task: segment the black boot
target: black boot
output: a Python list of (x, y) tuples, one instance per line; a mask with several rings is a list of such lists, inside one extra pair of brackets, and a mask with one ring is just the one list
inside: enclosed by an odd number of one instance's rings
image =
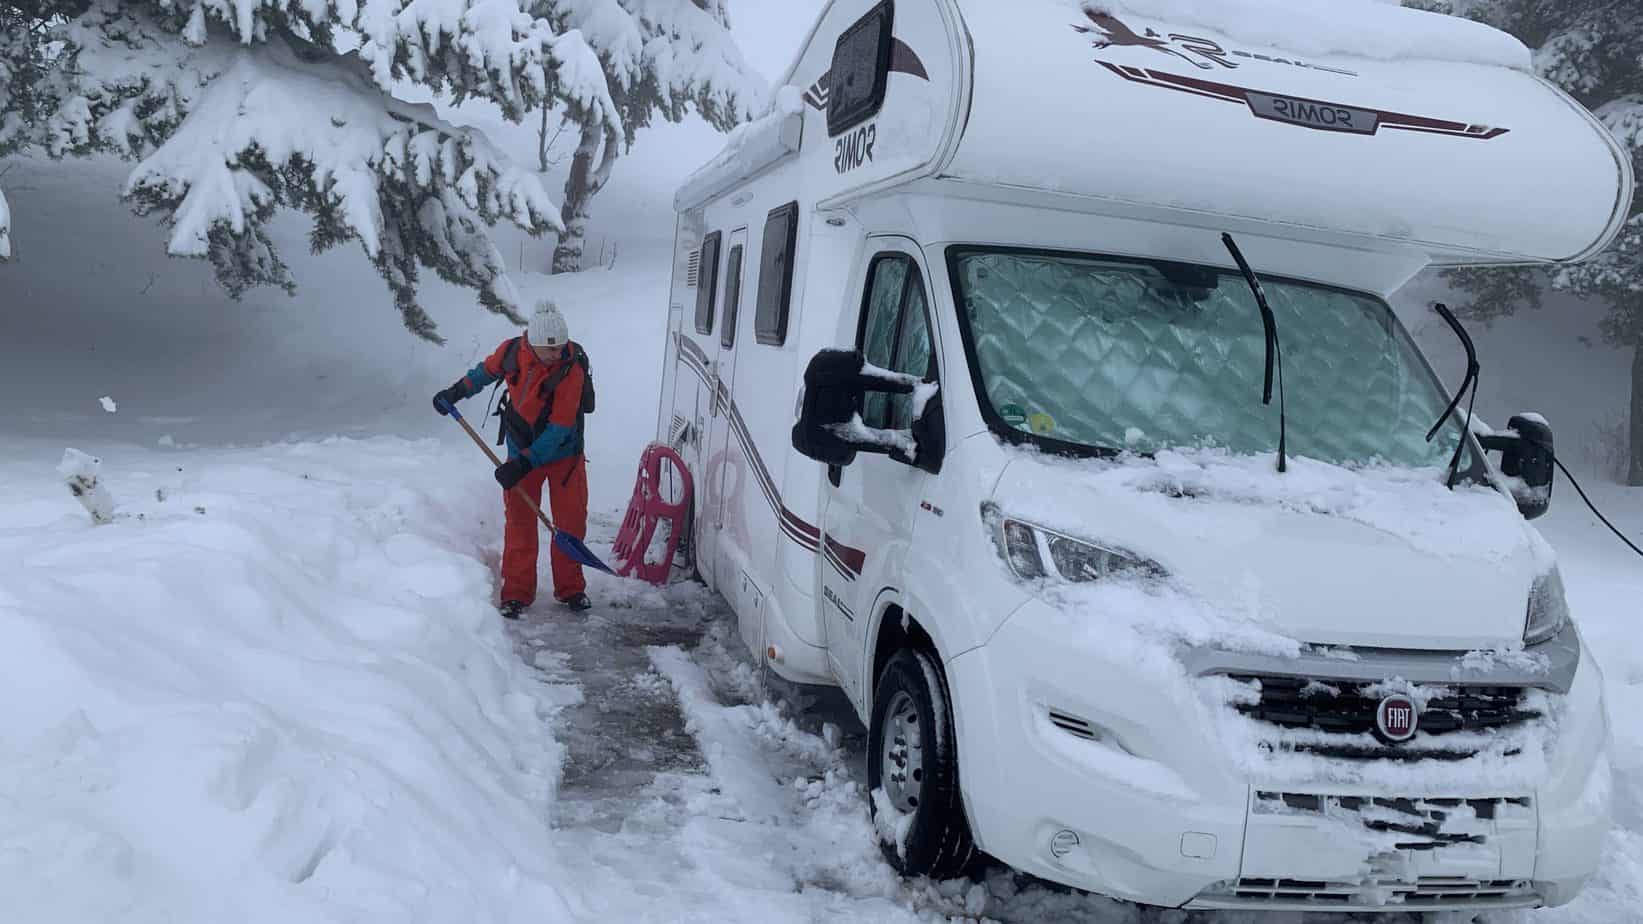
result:
[(527, 607), (523, 602), (517, 601), (505, 601), (499, 605), (499, 611), (504, 618), (511, 620), (519, 620)]
[(591, 609), (592, 605), (591, 601), (585, 593), (579, 593), (559, 600), (561, 604), (573, 610), (583, 611)]

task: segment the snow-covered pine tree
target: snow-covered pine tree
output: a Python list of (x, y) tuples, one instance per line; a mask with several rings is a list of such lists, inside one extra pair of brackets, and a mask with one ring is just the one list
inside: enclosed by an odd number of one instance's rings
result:
[(387, 282), (408, 330), (436, 342), (435, 324), (417, 302), (418, 273), (425, 267), (454, 283), (474, 288), (486, 308), (519, 321), (519, 301), (486, 228), (505, 219), (536, 235), (560, 227), (556, 206), (533, 172), (513, 166), (481, 133), (440, 120), (431, 106), (404, 103), (387, 92), (395, 81), (413, 82), (456, 99), (485, 98), (515, 121), (535, 107), (556, 104), (579, 117), (619, 121), (596, 56), (579, 34), (564, 34), (524, 11), (519, 0), (135, 0), (0, 0), (0, 149), (41, 148), (53, 157), (111, 150), (137, 162), (123, 192), (138, 211), (161, 213), (171, 227), (170, 254), (210, 259), (220, 282), (234, 295), (261, 283), (292, 289), (295, 283), (264, 227), (277, 208), (296, 208), (314, 216), (311, 245), (317, 250), (356, 239)]
[[(31, 146), (33, 139), (30, 127), (38, 124), (55, 109), (55, 102), (62, 94), (62, 56), (54, 41), (54, 26), (84, 7), (59, 0), (0, 0), (0, 160)], [(0, 262), (11, 257), (10, 212), (4, 193), (4, 175), (0, 172)]]
[[(1479, 19), (1513, 34), (1535, 51), (1535, 70), (1589, 108), (1630, 151), (1635, 172), (1643, 180), (1643, 11), (1635, 0), (1423, 0), (1407, 4)], [(1450, 281), (1471, 296), (1470, 312), (1479, 317), (1506, 315), (1522, 304), (1538, 305), (1540, 288), (1545, 284), (1604, 301), (1609, 308), (1602, 331), (1610, 344), (1632, 349), (1628, 484), (1643, 487), (1643, 194), (1639, 192), (1619, 238), (1609, 250), (1588, 263), (1549, 274), (1526, 269), (1460, 270), (1447, 274)]]
[(633, 144), (636, 132), (657, 117), (676, 123), (694, 111), (722, 132), (750, 119), (767, 94), (767, 86), (747, 65), (730, 32), (725, 0), (539, 0), (539, 11), (563, 30), (578, 29), (597, 53), (621, 122), (596, 119), (598, 113), (568, 114), (579, 136), (564, 192), (561, 217), (564, 227), (553, 255), (553, 272), (574, 272), (581, 268), (591, 201), (605, 185), (622, 151)]

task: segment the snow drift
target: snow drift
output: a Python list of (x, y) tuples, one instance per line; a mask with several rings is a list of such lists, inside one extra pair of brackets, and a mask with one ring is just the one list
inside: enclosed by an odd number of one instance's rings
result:
[(555, 850), (546, 821), (560, 754), (541, 721), (547, 694), (516, 658), (490, 605), (491, 570), (475, 556), (488, 540), (464, 512), (494, 499), (481, 480), (450, 497), (443, 452), (436, 444), (377, 439), (183, 455), (124, 448), (102, 452), (103, 475), (131, 499), (109, 525), (94, 528), (61, 494), (34, 497), (19, 485), (49, 483), (45, 445), (23, 440), (0, 492), (0, 554), (14, 564), (0, 590), (0, 698), (10, 705), (0, 731), (0, 905), (13, 920), (165, 922), (415, 921), (554, 922), (570, 916), (555, 883)]

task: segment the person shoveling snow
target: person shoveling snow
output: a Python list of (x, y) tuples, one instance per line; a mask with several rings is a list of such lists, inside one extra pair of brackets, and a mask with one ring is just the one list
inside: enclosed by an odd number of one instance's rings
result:
[(581, 562), (568, 553), (560, 537), (580, 537), (586, 534), (588, 491), (584, 453), (585, 415), (594, 411), (594, 391), (585, 350), (569, 339), (567, 322), (553, 301), (539, 302), (525, 335), (504, 341), (488, 358), (434, 398), (435, 409), (443, 415), (453, 414), (455, 404), (497, 382), (504, 382), (508, 390), (499, 410), (502, 435), (509, 457), (494, 470), (496, 479), (503, 489), (506, 521), (499, 609), (506, 618), (515, 619), (536, 600), (539, 541), (537, 519), (545, 483), (558, 532), (551, 556), (555, 599), (574, 609), (590, 608)]

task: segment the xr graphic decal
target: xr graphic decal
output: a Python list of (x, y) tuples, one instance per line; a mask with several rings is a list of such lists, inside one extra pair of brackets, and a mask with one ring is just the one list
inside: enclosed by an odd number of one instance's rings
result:
[(1244, 105), (1256, 117), (1312, 129), (1373, 136), (1381, 129), (1412, 131), (1489, 141), (1507, 133), (1509, 129), (1345, 105), (1328, 101), (1296, 97), (1159, 71), (1101, 61), (1102, 66), (1128, 81)]
[[(1315, 130), (1372, 136), (1382, 129), (1412, 131), (1489, 141), (1507, 133), (1509, 129), (1348, 105), (1332, 101), (1295, 96), (1097, 59), (1098, 64), (1128, 81), (1243, 105), (1254, 117)], [(1086, 5), (1083, 11), (1093, 26), (1075, 22), (1071, 27), (1080, 34), (1095, 36), (1092, 46), (1098, 50), (1131, 47), (1147, 48), (1182, 60), (1201, 70), (1234, 70), (1240, 68), (1239, 58), (1357, 77), (1355, 72), (1301, 61), (1233, 49), (1227, 50), (1211, 39), (1175, 33), (1165, 36), (1148, 27), (1140, 34), (1115, 17)]]
[(1279, 64), (1355, 77), (1357, 72), (1344, 69), (1236, 49), (1226, 49), (1211, 39), (1179, 33), (1171, 33), (1166, 36), (1149, 27), (1141, 35), (1111, 14), (1098, 11), (1086, 5), (1083, 10), (1094, 27), (1074, 23), (1073, 29), (1082, 34), (1095, 35), (1094, 47), (1101, 49), (1112, 47), (1143, 47), (1176, 57), (1199, 69), (1212, 70), (1217, 66), (1231, 70), (1240, 66), (1233, 58)]

